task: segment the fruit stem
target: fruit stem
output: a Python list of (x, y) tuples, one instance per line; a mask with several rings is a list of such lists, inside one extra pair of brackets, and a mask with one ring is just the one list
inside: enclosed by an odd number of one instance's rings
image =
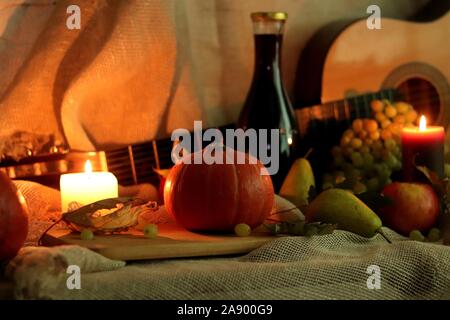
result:
[(38, 242), (37, 241), (38, 246), (42, 246), (42, 240), (43, 238), (52, 228), (63, 220), (61, 217), (60, 219), (55, 222), (45, 230), (41, 236), (39, 237)]
[(381, 235), (389, 244), (392, 244), (392, 242), (384, 233), (381, 229), (379, 229), (375, 232)]
[(313, 151), (313, 148), (310, 148), (305, 155), (304, 157), (306, 160)]

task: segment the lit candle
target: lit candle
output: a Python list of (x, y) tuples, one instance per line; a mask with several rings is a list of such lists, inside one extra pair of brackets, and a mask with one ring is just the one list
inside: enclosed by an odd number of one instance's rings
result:
[(402, 132), (402, 154), (403, 176), (404, 180), (409, 181), (420, 181), (422, 176), (415, 167), (415, 165), (424, 166), (433, 171), (440, 177), (443, 177), (444, 173), (444, 143), (445, 135), (444, 128), (439, 126), (427, 126), (425, 116), (421, 116), (419, 127), (409, 128), (404, 128)]
[(70, 202), (76, 202), (84, 205), (104, 199), (118, 197), (118, 182), (115, 176), (109, 172), (92, 172), (92, 166), (89, 160), (87, 160), (85, 166), (85, 173), (77, 173), (63, 174), (60, 179), (61, 203), (62, 212), (66, 212), (68, 210)]

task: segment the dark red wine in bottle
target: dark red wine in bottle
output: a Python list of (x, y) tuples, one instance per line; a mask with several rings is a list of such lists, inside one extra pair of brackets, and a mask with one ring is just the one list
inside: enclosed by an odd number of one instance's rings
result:
[[(277, 174), (271, 175), (275, 190), (278, 191), (293, 162), (298, 156), (298, 146), (299, 142), (297, 120), (283, 83), (281, 72), (281, 53), (284, 24), (287, 18), (287, 14), (282, 12), (260, 12), (251, 14), (254, 29), (255, 61), (253, 78), (252, 83), (239, 118), (237, 126), (245, 130), (250, 128), (257, 129), (279, 129), (279, 153), (278, 157), (279, 167)], [(271, 140), (267, 138), (267, 149), (276, 150), (270, 145)], [(258, 157), (259, 151), (253, 156)]]

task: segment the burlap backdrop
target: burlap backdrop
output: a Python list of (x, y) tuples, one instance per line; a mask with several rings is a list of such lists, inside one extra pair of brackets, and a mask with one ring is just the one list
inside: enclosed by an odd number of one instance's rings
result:
[[(284, 49), (284, 75), (288, 88), (292, 89), (299, 52), (307, 40), (321, 25), (337, 19), (364, 17), (369, 4), (376, 3), (382, 5), (384, 16), (408, 17), (424, 5), (428, 0), (413, 1), (325, 0), (321, 1), (295, 0), (215, 0), (21, 0), (0, 0), (0, 135), (7, 135), (18, 129), (42, 133), (54, 133), (62, 139), (66, 138), (71, 148), (89, 150), (115, 144), (133, 143), (167, 135), (172, 129), (182, 127), (191, 128), (194, 120), (203, 119), (205, 126), (221, 125), (235, 121), (250, 83), (253, 65), (253, 45), (249, 13), (258, 10), (283, 10), (289, 12)], [(66, 26), (67, 6), (77, 4), (81, 9), (81, 30), (69, 30)]]

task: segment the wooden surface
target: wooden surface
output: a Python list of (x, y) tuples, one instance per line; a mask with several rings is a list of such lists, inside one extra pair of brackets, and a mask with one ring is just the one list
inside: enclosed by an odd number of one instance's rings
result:
[(262, 234), (245, 237), (238, 237), (234, 235), (223, 235), (201, 234), (190, 232), (174, 225), (160, 225), (158, 237), (154, 239), (145, 238), (140, 231), (132, 231), (125, 233), (113, 235), (96, 235), (93, 240), (81, 240), (78, 233), (71, 233), (68, 231), (54, 231), (47, 234), (43, 239), (43, 245), (50, 246), (69, 244), (79, 245), (93, 250), (111, 259), (126, 260), (160, 259), (190, 257), (213, 256), (239, 254), (247, 253), (274, 239), (274, 237), (266, 234)]

